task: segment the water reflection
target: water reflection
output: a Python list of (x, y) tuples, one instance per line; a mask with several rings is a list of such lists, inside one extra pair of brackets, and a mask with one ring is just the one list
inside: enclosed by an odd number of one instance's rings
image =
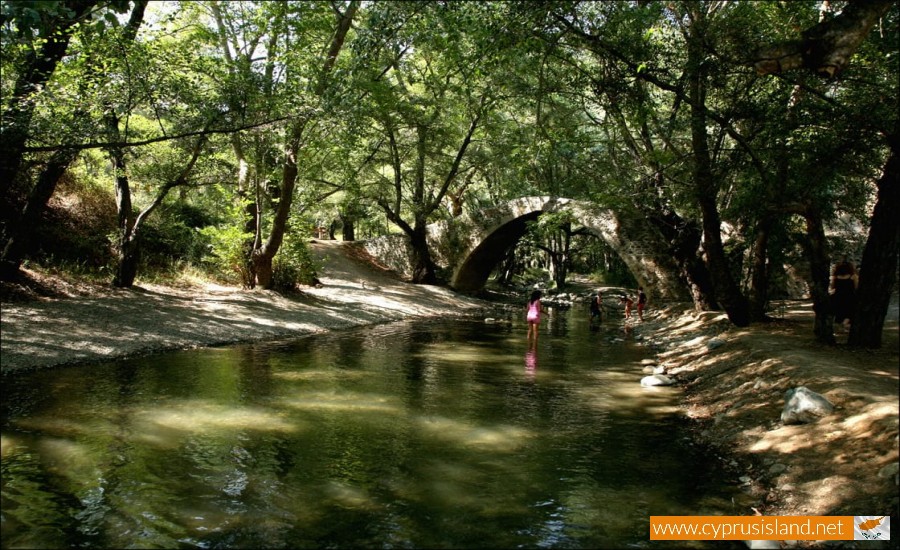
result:
[(584, 318), (553, 313), (536, 348), (527, 346), (522, 325), (488, 325), (475, 321), (399, 323), (268, 345), (190, 351), (105, 364), (4, 377), (2, 448), (2, 535), (4, 547), (180, 547), (508, 547), (525, 546), (602, 547), (647, 544), (649, 514), (731, 513), (714, 507), (730, 500), (730, 491), (674, 430), (673, 390), (639, 387), (641, 351), (612, 326), (593, 333)]
[(537, 351), (535, 347), (529, 347), (525, 355), (525, 368), (526, 374), (530, 377), (534, 377), (536, 373), (537, 369)]

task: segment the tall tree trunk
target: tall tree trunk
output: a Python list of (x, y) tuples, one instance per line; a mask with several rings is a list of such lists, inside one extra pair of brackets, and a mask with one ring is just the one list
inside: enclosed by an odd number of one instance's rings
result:
[(898, 250), (900, 246), (900, 175), (900, 132), (895, 129), (888, 139), (892, 153), (878, 182), (878, 198), (874, 208), (867, 241), (864, 249), (860, 272), (860, 279), (854, 318), (849, 335), (849, 345), (856, 347), (879, 348), (881, 344), (884, 321), (896, 281), (898, 266)]
[[(135, 219), (124, 151), (120, 148), (114, 147), (109, 150), (109, 156), (114, 168), (115, 180), (115, 192), (117, 211), (117, 227), (118, 231), (117, 248), (117, 269), (112, 282), (114, 286), (121, 288), (132, 288), (137, 273), (138, 259), (139, 254), (137, 241), (134, 237)], [(107, 136), (114, 142), (119, 139), (118, 118), (111, 110), (105, 117), (107, 126)]]
[(824, 344), (833, 345), (835, 341), (833, 329), (834, 315), (831, 307), (828, 289), (829, 285), (829, 272), (830, 260), (823, 222), (818, 212), (809, 206), (805, 213), (807, 236), (804, 246), (810, 265), (810, 291), (813, 301), (813, 309), (815, 314), (814, 333), (816, 340)]
[(426, 224), (417, 222), (413, 230), (409, 235), (412, 254), (411, 258), (412, 270), (412, 282), (418, 284), (425, 284), (432, 285), (437, 283), (437, 278), (434, 263), (427, 242), (427, 237)]
[[(290, 213), (298, 173), (297, 160), (300, 150), (302, 134), (310, 118), (304, 117), (292, 126), (285, 151), (282, 173), (281, 198), (276, 209), (271, 231), (266, 242), (255, 250), (252, 257), (253, 266), (256, 270), (256, 282), (264, 288), (271, 289), (273, 284), (273, 260), (283, 241)], [(325, 59), (315, 91), (316, 96), (320, 96), (324, 93), (329, 77), (360, 4), (359, 0), (353, 0), (344, 13), (340, 15), (335, 33)]]
[[(242, 244), (242, 256), (244, 260), (241, 270), (242, 285), (246, 288), (253, 288), (256, 283), (255, 268), (253, 258), (254, 251), (258, 248), (260, 239), (259, 230), (260, 203), (257, 197), (259, 190), (254, 193), (250, 188), (250, 166), (246, 156), (241, 132), (236, 132), (228, 136), (237, 165), (237, 191), (236, 196), (239, 203), (243, 205), (243, 232), (251, 235)], [(219, 1), (212, 1), (209, 5), (217, 25), (220, 48), (225, 59), (229, 73), (232, 78), (237, 78), (240, 71), (249, 71), (251, 64), (249, 58), (255, 52), (247, 51), (240, 55), (240, 63), (232, 56), (228, 31), (221, 9)], [(241, 112), (241, 104), (228, 95), (229, 107), (233, 112)], [(273, 31), (268, 54), (274, 57), (277, 34)], [(267, 92), (271, 87), (271, 62), (266, 69), (266, 79)], [(241, 44), (235, 44), (235, 51), (242, 51)], [(257, 174), (261, 168), (258, 163)]]
[(773, 220), (767, 215), (758, 221), (752, 255), (751, 278), (749, 304), (751, 321), (766, 321), (766, 308), (768, 301), (769, 271), (768, 266), (768, 243), (771, 232)]
[[(124, 148), (113, 146), (108, 149), (109, 157), (114, 169), (117, 212), (118, 244), (118, 266), (112, 282), (114, 286), (121, 288), (132, 288), (137, 274), (140, 254), (140, 245), (137, 239), (137, 221), (133, 207)], [(129, 44), (133, 42), (142, 23), (148, 0), (138, 0), (134, 4), (130, 18), (122, 37), (124, 43)], [(121, 134), (119, 128), (119, 118), (113, 105), (106, 103), (103, 120), (105, 133), (111, 144), (121, 142)], [(94, 64), (93, 70), (99, 70), (99, 65)]]
[[(727, 313), (730, 321), (737, 326), (748, 326), (750, 321), (748, 304), (734, 280), (725, 254), (721, 236), (721, 223), (717, 205), (718, 186), (712, 170), (707, 131), (707, 117), (705, 105), (706, 78), (703, 63), (704, 54), (700, 41), (702, 34), (701, 29), (691, 28), (692, 35), (687, 43), (688, 57), (687, 65), (689, 92), (691, 103), (691, 134), (694, 163), (693, 176), (696, 198), (701, 210), (704, 241), (704, 247), (716, 297)], [(692, 24), (701, 27), (699, 19)]]

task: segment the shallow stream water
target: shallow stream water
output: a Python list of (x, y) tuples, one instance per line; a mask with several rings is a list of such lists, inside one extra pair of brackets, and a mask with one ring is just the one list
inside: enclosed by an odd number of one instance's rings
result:
[(690, 444), (675, 406), (677, 389), (640, 387), (640, 361), (648, 352), (616, 323), (590, 327), (585, 313), (550, 311), (535, 349), (530, 349), (517, 311), (507, 324), (468, 320), (408, 321), (308, 337), (288, 342), (197, 350), (4, 376), (2, 408), (2, 536), (3, 548), (123, 547), (276, 548), (582, 548), (665, 547), (649, 542), (649, 515), (736, 514), (732, 498), (739, 493), (711, 460)]

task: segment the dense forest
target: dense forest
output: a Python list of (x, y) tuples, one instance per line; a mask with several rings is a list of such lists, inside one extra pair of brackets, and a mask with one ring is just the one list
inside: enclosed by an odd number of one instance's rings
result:
[[(849, 340), (853, 346), (877, 347), (897, 274), (900, 242), (898, 4), (890, 1), (628, 1), (612, 2), (316, 1), (279, 2), (103, 0), (2, 1), (2, 133), (0, 137), (0, 215), (3, 278), (15, 278), (27, 262), (91, 271), (127, 288), (145, 271), (198, 269), (249, 288), (288, 288), (315, 275), (305, 244), (312, 235), (353, 240), (400, 232), (409, 238), (414, 283), (442, 283), (426, 241), (427, 224), (523, 196), (548, 195), (587, 200), (641, 219), (661, 232), (697, 309), (724, 309), (739, 327), (766, 319), (767, 306), (792, 277), (805, 281), (816, 312), (816, 339), (835, 342), (828, 290), (831, 265), (846, 255), (860, 264), (859, 297)], [(543, 264), (568, 269), (617, 271), (611, 251), (564, 216), (546, 216), (497, 266), (503, 277)]]

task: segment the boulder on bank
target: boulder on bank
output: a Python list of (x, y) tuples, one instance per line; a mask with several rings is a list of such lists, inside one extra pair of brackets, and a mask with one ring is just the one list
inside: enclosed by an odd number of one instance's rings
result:
[(659, 374), (653, 374), (655, 375), (647, 376), (641, 379), (641, 386), (645, 387), (660, 386), (666, 386), (674, 384), (674, 380), (665, 375)]
[(835, 407), (823, 396), (803, 386), (789, 389), (785, 394), (785, 404), (780, 418), (784, 424), (800, 424), (816, 422), (820, 418), (832, 413)]

